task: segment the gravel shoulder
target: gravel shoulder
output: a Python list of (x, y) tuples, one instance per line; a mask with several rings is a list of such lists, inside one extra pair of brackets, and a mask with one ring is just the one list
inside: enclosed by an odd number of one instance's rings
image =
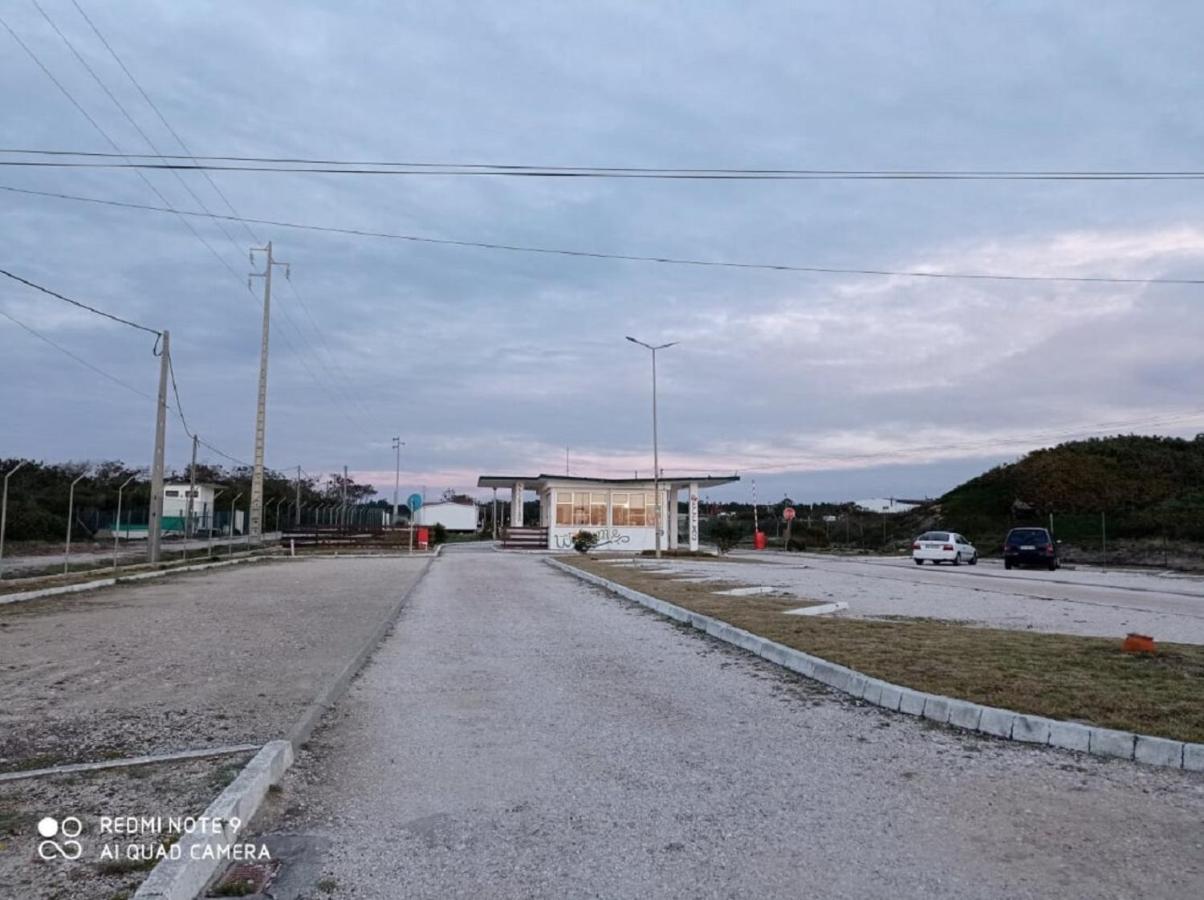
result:
[[(36, 900), (108, 900), (131, 896), (149, 872), (154, 860), (137, 859), (140, 848), (154, 845), (161, 836), (149, 833), (127, 836), (100, 833), (100, 816), (200, 816), (213, 800), (236, 775), (252, 754), (213, 759), (195, 760), (0, 783), (0, 896)], [(46, 860), (39, 857), (37, 823), (47, 815), (60, 819), (71, 816), (80, 819), (82, 830), (78, 838), (82, 854), (74, 861), (55, 855)], [(129, 847), (136, 847), (134, 860), (129, 858)]]
[(267, 740), (282, 736), (304, 709), (349, 660), (422, 570), (425, 560), (393, 558), (270, 562), (165, 578), (77, 595), (67, 595), (0, 607), (0, 771)]
[(397, 629), (291, 771), (263, 829), (271, 840), (303, 842), (309, 864), (286, 873), (273, 893), (282, 900), (312, 895), (319, 880), (341, 897), (794, 897), (811, 890), (835, 898), (1178, 897), (1198, 895), (1204, 883), (1204, 780), (1195, 775), (986, 740), (865, 707), (553, 571), (539, 560), (488, 552), (445, 553), (416, 592)]

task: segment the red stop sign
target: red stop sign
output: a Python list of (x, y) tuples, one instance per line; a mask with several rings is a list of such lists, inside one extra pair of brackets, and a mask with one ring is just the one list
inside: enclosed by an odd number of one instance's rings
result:
[(786, 507), (783, 512), (783, 516), (786, 521), (790, 521), (794, 519), (796, 515), (796, 510), (792, 507)]

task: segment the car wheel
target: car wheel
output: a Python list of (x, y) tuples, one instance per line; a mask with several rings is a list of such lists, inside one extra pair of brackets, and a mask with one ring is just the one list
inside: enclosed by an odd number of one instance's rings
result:
[(913, 559), (914, 563), (918, 566), (920, 566), (924, 563), (922, 559)]
[(978, 560), (978, 556), (976, 552), (973, 557), (969, 561), (969, 565), (973, 566), (977, 564)]
[(955, 566), (960, 566), (962, 561), (961, 553), (957, 553), (951, 564)]
[(1056, 571), (1058, 567), (1058, 562), (1055, 560), (1051, 560), (1048, 567), (1050, 571)]
[(1009, 570), (1012, 569), (1013, 565), (1012, 561), (1005, 560), (1004, 564), (1005, 570)]

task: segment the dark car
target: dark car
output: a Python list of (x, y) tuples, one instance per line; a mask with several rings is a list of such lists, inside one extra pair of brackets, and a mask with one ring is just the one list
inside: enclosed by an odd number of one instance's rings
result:
[(1031, 565), (1056, 570), (1059, 564), (1056, 544), (1050, 532), (1046, 528), (1032, 527), (1010, 529), (1003, 548), (1005, 569), (1009, 569), (1018, 565)]

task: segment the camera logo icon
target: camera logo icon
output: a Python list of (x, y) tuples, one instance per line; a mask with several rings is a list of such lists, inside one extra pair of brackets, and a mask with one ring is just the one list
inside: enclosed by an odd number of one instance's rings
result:
[(48, 816), (41, 819), (37, 825), (38, 834), (45, 839), (39, 842), (37, 850), (39, 856), (44, 860), (49, 860), (57, 856), (70, 860), (77, 860), (82, 853), (82, 847), (79, 841), (73, 839), (82, 833), (82, 823), (77, 817), (69, 816), (59, 820)]

